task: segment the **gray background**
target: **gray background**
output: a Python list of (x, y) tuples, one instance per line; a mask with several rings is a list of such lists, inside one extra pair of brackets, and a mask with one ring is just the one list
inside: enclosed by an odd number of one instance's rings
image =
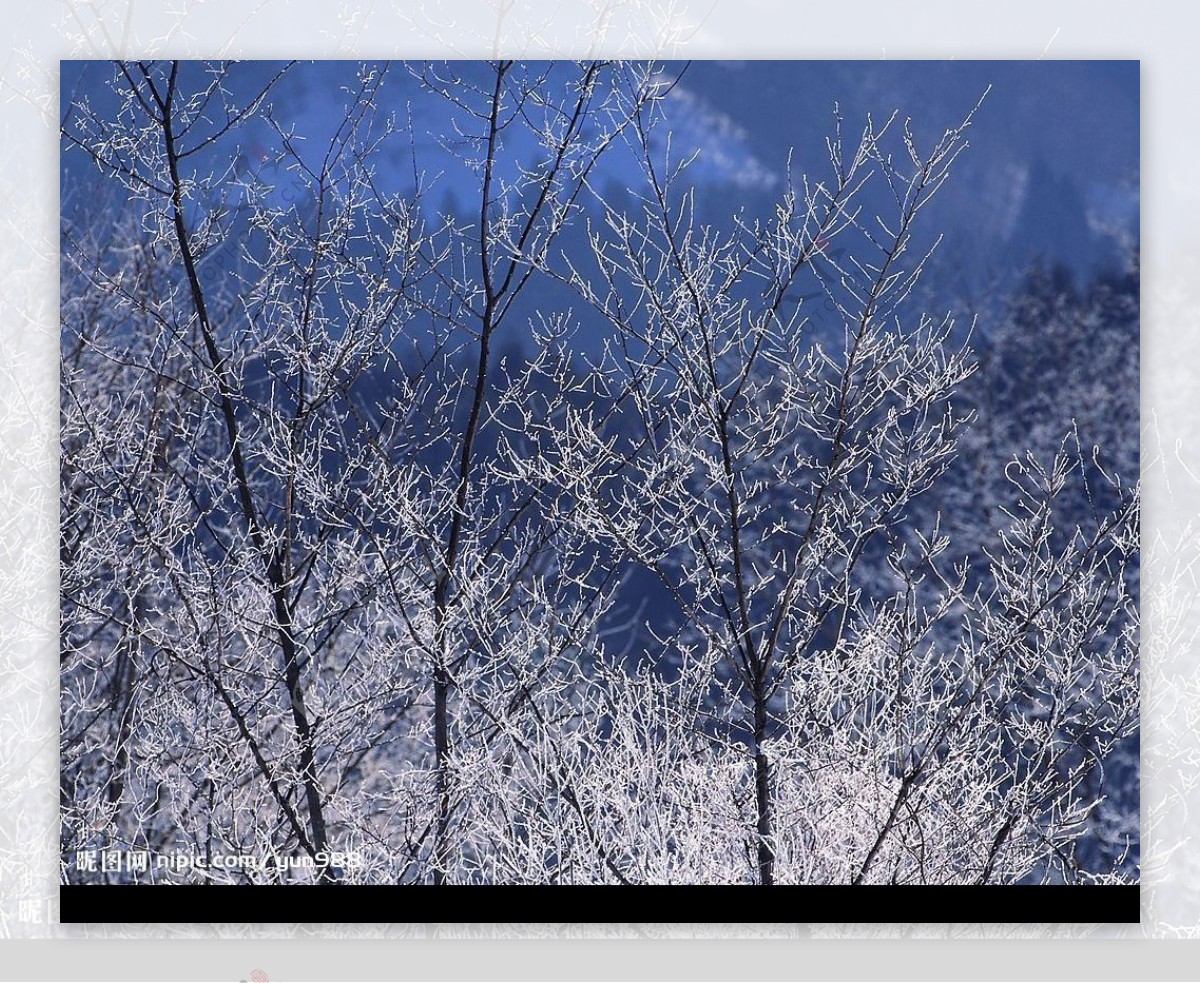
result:
[[(338, 978), (760, 978), (1017, 978), (1100, 979), (1193, 977), (1200, 949), (1165, 940), (1200, 937), (1200, 843), (1189, 837), (1200, 815), (1200, 674), (1194, 642), (1200, 561), (1200, 435), (1196, 375), (1200, 352), (1200, 235), (1196, 220), (1199, 193), (1192, 7), (1161, 3), (1134, 13), (1127, 4), (1014, 0), (986, 7), (958, 2), (817, 4), (785, 0), (559, 0), (377, 0), (373, 3), (185, 0), (162, 6), (118, 0), (74, 1), (6, 12), (11, 48), (0, 67), (0, 665), (0, 977), (249, 980), (256, 969), (270, 980)], [(215, 57), (486, 57), (498, 52), (508, 56), (601, 55), (713, 58), (1131, 58), (1142, 59), (1143, 271), (1142, 409), (1145, 506), (1143, 533), (1143, 920), (1141, 926), (748, 926), (690, 925), (61, 926), (54, 924), (57, 871), (57, 92), (59, 59), (130, 56)]]

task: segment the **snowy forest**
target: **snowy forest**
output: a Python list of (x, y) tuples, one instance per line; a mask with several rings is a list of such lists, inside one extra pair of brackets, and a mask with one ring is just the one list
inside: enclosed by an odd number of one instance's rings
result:
[[(1139, 293), (1136, 215), (1048, 222), (1078, 257), (989, 245), (966, 202), (994, 193), (981, 180), (955, 191), (1016, 68), (991, 88), (959, 86), (935, 105), (897, 110), (885, 91), (826, 103), (779, 159), (745, 153), (748, 132), (704, 105), (704, 64), (494, 62), (415, 64), (129, 62), (64, 64), (61, 115), (61, 858), (63, 883), (641, 884), (1117, 884), (1139, 880)], [(104, 869), (79, 858), (113, 848), (192, 862)], [(1009, 207), (1009, 224), (1036, 223), (1038, 196)]]

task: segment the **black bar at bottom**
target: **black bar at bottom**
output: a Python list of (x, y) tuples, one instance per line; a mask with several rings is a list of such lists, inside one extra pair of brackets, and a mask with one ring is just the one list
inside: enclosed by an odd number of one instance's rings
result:
[(60, 920), (64, 923), (225, 923), (452, 923), (456, 922), (601, 923), (673, 922), (750, 923), (1137, 923), (1140, 919), (1139, 885), (1066, 886), (776, 886), (764, 889), (750, 886), (617, 886), (159, 885), (61, 885)]

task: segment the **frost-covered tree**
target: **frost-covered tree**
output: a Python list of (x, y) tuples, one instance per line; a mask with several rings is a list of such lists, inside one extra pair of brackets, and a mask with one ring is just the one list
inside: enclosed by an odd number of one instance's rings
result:
[[(587, 597), (571, 591), (573, 558), (555, 526), (554, 502), (508, 477), (481, 448), (503, 438), (522, 376), (497, 384), (496, 339), (535, 268), (574, 212), (580, 188), (634, 106), (653, 92), (644, 70), (600, 63), (565, 69), (502, 63), (459, 70), (413, 69), (420, 92), (445, 104), (476, 187), (476, 224), (429, 212), (420, 173), (403, 193), (381, 191), (375, 169), (382, 148), (417, 139), (377, 113), (387, 69), (363, 69), (346, 95), (344, 116), (322, 147), (308, 148), (265, 105), (278, 77), (242, 101), (237, 66), (115, 65), (113, 119), (83, 103), (68, 107), (63, 129), (67, 147), (86, 151), (127, 197), (109, 230), (85, 209), (64, 224), (64, 848), (77, 849), (103, 841), (224, 853), (308, 852), (322, 878), (341, 876), (322, 856), (346, 845), (369, 854), (371, 875), (439, 882), (478, 852), (454, 817), (472, 793), (472, 758), (486, 774), (527, 687), (549, 675), (555, 652), (588, 624)], [(257, 179), (223, 166), (236, 154), (223, 144), (251, 117), (270, 128), (274, 158)], [(542, 394), (550, 413), (567, 394)]]
[[(1011, 521), (1004, 511), (1009, 462), (1031, 451), (1046, 461), (1063, 454), (1070, 463), (1057, 499), (1059, 527), (1092, 526), (1101, 514), (1118, 508), (1139, 470), (1138, 256), (1132, 249), (1123, 269), (1093, 274), (1078, 284), (1068, 271), (1035, 265), (1017, 285), (998, 314), (980, 319), (973, 340), (979, 367), (959, 394), (960, 403), (975, 415), (937, 505), (945, 510), (952, 523), (948, 528), (958, 560), (973, 559), (973, 576), (987, 580), (984, 546)], [(1091, 828), (1080, 844), (1081, 862), (1091, 870), (1122, 862), (1127, 873), (1136, 869), (1139, 853), (1138, 736), (1135, 731), (1107, 754), (1089, 778), (1091, 795), (1100, 801), (1087, 820)], [(1136, 597), (1140, 581), (1138, 557), (1132, 556), (1124, 571), (1131, 597)]]
[(338, 876), (325, 857), (345, 828), (337, 800), (341, 774), (381, 708), (403, 699), (408, 684), (362, 587), (368, 567), (357, 503), (364, 493), (361, 389), (392, 344), (403, 305), (385, 283), (402, 283), (413, 263), (415, 236), (401, 232), (373, 238), (379, 252), (354, 254), (364, 226), (379, 219), (367, 175), (357, 167), (359, 148), (371, 136), (366, 111), (379, 78), (365, 75), (343, 126), (311, 168), (293, 157), (290, 207), (273, 186), (248, 182), (213, 163), (222, 140), (262, 106), (279, 73), (243, 102), (234, 98), (227, 67), (187, 68), (178, 65), (116, 65), (114, 119), (83, 106), (70, 106), (62, 128), (68, 146), (85, 149), (127, 198), (108, 230), (84, 207), (64, 222), (63, 489), (63, 708), (64, 848), (111, 845), (276, 858), (302, 850), (322, 880)]
[[(1000, 462), (1009, 489), (990, 488), (1008, 521), (974, 558), (988, 570), (982, 581), (944, 558), (950, 544), (939, 514), (918, 507), (955, 459), (967, 415), (953, 398), (973, 369), (950, 326), (904, 306), (929, 254), (913, 248), (915, 223), (963, 147), (970, 116), (922, 155), (906, 125), (892, 154), (887, 127), (866, 126), (856, 147), (830, 142), (831, 175), (787, 191), (771, 220), (723, 231), (693, 222), (693, 197), (640, 130), (648, 187), (634, 214), (609, 210), (587, 261), (568, 262), (566, 278), (615, 331), (592, 372), (611, 402), (627, 404), (622, 427), (579, 410), (558, 430), (569, 470), (542, 469), (574, 498), (576, 521), (633, 567), (652, 572), (674, 604), (674, 625), (645, 646), (649, 668), (632, 675), (610, 666), (594, 708), (601, 775), (580, 783), (619, 798), (602, 810), (622, 816), (614, 838), (644, 880), (928, 883), (1087, 877), (1072, 848), (1104, 789), (1097, 779), (1112, 748), (1136, 727), (1136, 612), (1128, 567), (1136, 553), (1137, 496), (1129, 478), (1094, 468), (1087, 480), (1107, 487), (1083, 518), (1062, 501), (1069, 476), (1087, 465), (1065, 443), (1042, 461), (1029, 455)], [(833, 331), (791, 300), (801, 276), (814, 280), (835, 314)], [(870, 176), (885, 186), (891, 209), (872, 215), (863, 188)], [(620, 780), (656, 744), (655, 769), (633, 783)]]

